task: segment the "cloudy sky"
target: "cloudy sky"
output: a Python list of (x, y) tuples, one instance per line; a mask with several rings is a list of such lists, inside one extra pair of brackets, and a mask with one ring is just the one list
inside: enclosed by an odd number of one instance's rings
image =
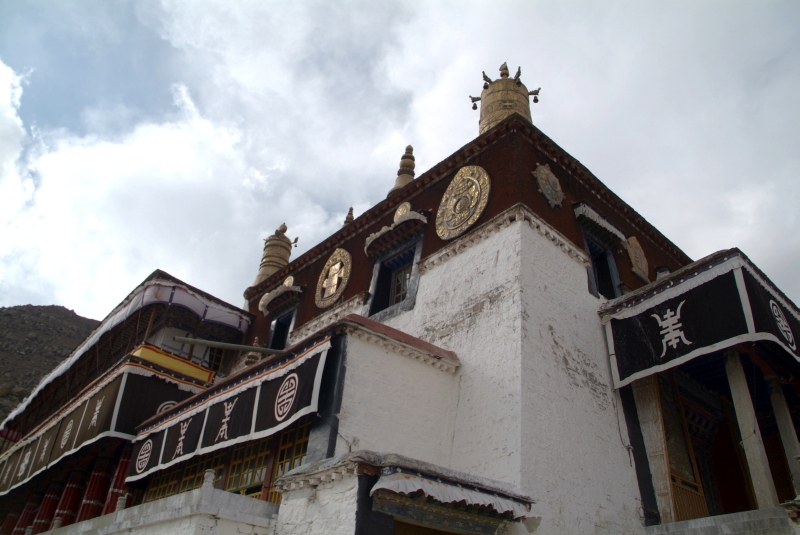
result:
[(57, 303), (99, 320), (156, 267), (237, 305), (256, 274), (264, 238), (285, 220), (291, 237), (299, 236), (298, 255), (340, 227), (349, 206), (358, 214), (383, 198), (393, 182), (404, 145), (414, 144), (419, 174), (477, 136), (478, 119), (466, 96), (480, 93), (482, 69), (494, 77), (501, 62), (521, 68), (528, 87), (542, 87), (541, 102), (533, 107), (533, 122), (695, 259), (733, 245), (747, 253), (794, 301), (800, 303), (800, 96), (800, 1), (570, 2), (302, 2), (40, 1), (0, 0), (0, 306)]

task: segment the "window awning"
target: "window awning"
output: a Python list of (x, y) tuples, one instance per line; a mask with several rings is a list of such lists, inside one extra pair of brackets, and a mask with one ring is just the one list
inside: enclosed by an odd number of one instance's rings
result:
[(442, 503), (458, 503), (463, 502), (469, 505), (491, 508), (497, 514), (512, 513), (515, 519), (530, 517), (530, 505), (496, 493), (488, 492), (477, 487), (471, 487), (433, 477), (427, 477), (421, 474), (410, 473), (400, 468), (384, 469), (383, 474), (370, 491), (370, 495), (382, 489), (406, 495), (419, 492)]
[(196, 456), (244, 442), (264, 438), (277, 433), (302, 417), (316, 412), (324, 366), (331, 343), (330, 335), (309, 345), (296, 356), (269, 368), (260, 369), (230, 378), (229, 382), (212, 388), (188, 400), (182, 405), (165, 412), (163, 416), (148, 421), (135, 439), (126, 482), (135, 482), (153, 473)]
[(605, 325), (614, 382), (616, 389), (635, 380), (679, 365), (692, 359), (746, 342), (763, 341), (771, 342), (782, 348), (788, 357), (800, 363), (800, 350), (797, 339), (800, 334), (800, 311), (739, 249), (729, 249), (712, 254), (661, 279), (605, 304), (599, 312)]

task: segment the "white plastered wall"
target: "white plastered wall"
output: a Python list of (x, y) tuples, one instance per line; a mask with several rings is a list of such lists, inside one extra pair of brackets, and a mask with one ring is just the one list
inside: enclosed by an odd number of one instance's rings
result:
[(521, 234), (522, 266), (522, 396), (523, 400), (522, 427), (522, 486), (537, 499), (536, 513), (543, 517), (537, 533), (641, 533), (639, 492), (632, 459), (626, 446), (630, 444), (619, 398), (612, 386), (605, 339), (597, 311), (603, 300), (589, 294), (586, 267), (566, 255), (544, 236), (523, 225)]
[(447, 445), (445, 466), (461, 471), (520, 485), (521, 439), (520, 344), (520, 225), (512, 223), (466, 248), (445, 262), (427, 269), (421, 276), (415, 309), (389, 319), (386, 324), (457, 353), (462, 365), (456, 377), (459, 384), (452, 437)]
[(454, 416), (454, 429), (444, 465), (454, 469), (515, 484), (537, 501), (533, 512), (543, 518), (537, 533), (640, 533), (639, 494), (622, 411), (611, 385), (607, 352), (597, 311), (602, 302), (589, 293), (586, 268), (575, 254), (570, 255), (548, 235), (520, 220), (497, 226), (444, 262), (429, 268), (422, 275), (415, 309), (389, 319), (386, 324), (455, 352), (463, 364), (456, 376), (459, 385)]
[(352, 535), (355, 531), (358, 483), (358, 477), (353, 476), (321, 484), (316, 489), (308, 488), (283, 493), (276, 535)]
[(447, 463), (457, 391), (456, 375), (396, 352), (390, 345), (362, 337), (363, 330), (349, 333), (347, 338), (345, 383), (336, 450), (337, 455), (360, 449), (396, 453), (442, 465)]

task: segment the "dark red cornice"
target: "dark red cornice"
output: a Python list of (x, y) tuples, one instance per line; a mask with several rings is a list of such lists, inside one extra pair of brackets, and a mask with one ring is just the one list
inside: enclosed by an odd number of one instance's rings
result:
[(427, 186), (433, 184), (504, 136), (516, 131), (522, 133), (537, 148), (571, 175), (574, 179), (604, 202), (645, 236), (667, 253), (681, 266), (693, 262), (689, 257), (598, 179), (583, 165), (522, 116), (515, 113), (485, 133), (468, 143), (408, 184), (395, 195), (380, 202), (362, 214), (351, 223), (318, 244), (280, 270), (257, 285), (246, 289), (244, 293), (245, 299), (250, 300), (282, 282), (287, 276), (310, 264), (363, 231), (400, 204), (415, 197)]

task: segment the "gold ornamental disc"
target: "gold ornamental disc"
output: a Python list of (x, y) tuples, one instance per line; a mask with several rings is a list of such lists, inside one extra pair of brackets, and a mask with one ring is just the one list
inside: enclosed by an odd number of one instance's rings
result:
[(345, 249), (337, 248), (329, 258), (324, 266), (319, 278), (315, 295), (315, 302), (318, 308), (326, 308), (330, 306), (341, 296), (345, 289), (351, 273), (352, 267), (352, 259), (350, 254)]
[(464, 166), (458, 172), (443, 195), (437, 214), (436, 223), (436, 233), (444, 240), (450, 240), (462, 234), (472, 226), (480, 217), (487, 204), (490, 190), (490, 179), (487, 172), (481, 166)]
[(402, 202), (397, 208), (394, 215), (393, 220), (394, 223), (397, 223), (400, 218), (411, 211), (411, 204), (408, 202)]

